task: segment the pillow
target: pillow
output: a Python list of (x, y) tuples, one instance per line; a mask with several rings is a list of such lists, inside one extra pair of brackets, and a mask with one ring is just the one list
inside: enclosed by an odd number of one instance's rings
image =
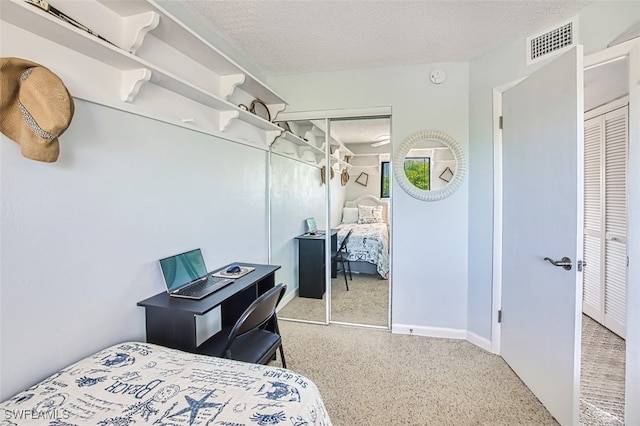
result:
[(384, 223), (384, 220), (382, 216), (383, 208), (382, 206), (368, 206), (358, 205), (358, 224)]
[(342, 223), (348, 224), (349, 223), (358, 223), (359, 215), (358, 208), (354, 207), (345, 207), (343, 208), (342, 219)]

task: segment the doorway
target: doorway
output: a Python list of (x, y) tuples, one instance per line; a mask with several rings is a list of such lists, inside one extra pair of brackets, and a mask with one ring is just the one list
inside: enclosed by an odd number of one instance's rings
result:
[[(492, 350), (496, 353), (500, 353), (501, 347), (501, 325), (499, 320), (502, 303), (502, 233), (501, 229), (502, 223), (502, 172), (500, 164), (502, 164), (502, 146), (501, 133), (499, 129), (499, 120), (502, 98), (502, 92), (516, 83), (512, 83), (494, 90), (494, 126), (496, 130), (494, 138), (495, 174), (494, 178), (496, 194), (494, 208), (495, 215), (494, 240), (494, 283), (493, 304), (496, 308), (493, 314), (492, 341)], [(632, 75), (640, 75), (640, 48), (629, 42), (586, 57), (584, 65), (593, 65), (606, 62), (621, 56), (629, 57), (629, 70)], [(627, 327), (633, 328), (635, 332), (628, 330), (627, 335), (634, 337), (637, 332), (636, 321), (639, 316), (638, 307), (640, 300), (638, 296), (638, 288), (631, 276), (638, 271), (631, 263), (628, 267), (628, 278), (626, 319)], [(629, 157), (629, 228), (634, 229), (631, 223), (634, 217), (633, 210), (634, 200), (638, 199), (638, 190), (633, 183), (632, 175), (637, 175), (638, 159), (637, 155)], [(637, 375), (637, 363), (627, 363), (625, 375), (626, 379), (626, 400), (632, 400), (637, 399), (639, 388), (628, 381), (629, 377)], [(636, 105), (640, 98), (639, 89), (637, 79), (628, 79), (626, 83), (628, 87), (630, 105)], [(626, 361), (635, 360), (639, 351), (640, 342), (634, 338), (626, 341)], [(629, 145), (638, 147), (638, 124), (630, 117), (629, 124)], [(626, 420), (630, 424), (640, 419), (640, 411), (634, 406), (626, 406), (625, 414)], [(629, 235), (629, 240), (634, 242), (634, 235), (637, 241), (638, 233)], [(628, 255), (632, 258), (632, 246)]]
[(586, 264), (583, 276), (582, 325), (583, 338), (581, 364), (581, 403), (595, 414), (624, 421), (625, 413), (625, 359), (627, 264), (627, 218), (628, 214), (627, 193), (629, 57), (623, 56), (584, 69), (585, 88), (585, 149), (584, 260)]

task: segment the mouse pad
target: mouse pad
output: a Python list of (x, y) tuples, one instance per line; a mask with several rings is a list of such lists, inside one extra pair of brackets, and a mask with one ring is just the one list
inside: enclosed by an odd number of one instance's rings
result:
[(239, 278), (251, 272), (256, 269), (254, 267), (244, 266), (240, 265), (240, 271), (235, 273), (230, 273), (226, 272), (226, 267), (219, 271), (212, 274), (212, 276), (216, 277), (229, 278)]

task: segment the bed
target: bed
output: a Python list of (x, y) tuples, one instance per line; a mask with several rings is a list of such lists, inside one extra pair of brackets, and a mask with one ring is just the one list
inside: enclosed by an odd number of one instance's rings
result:
[(316, 385), (305, 377), (285, 369), (194, 354), (146, 343), (126, 342), (109, 347), (70, 366), (0, 404), (0, 425), (81, 425), (122, 426), (136, 424), (173, 426), (182, 425), (332, 425)]
[(347, 243), (348, 258), (353, 272), (369, 274), (377, 274), (384, 279), (388, 278), (389, 268), (389, 237), (388, 214), (388, 203), (370, 195), (365, 195), (354, 200), (345, 202), (343, 210), (341, 223), (337, 226), (338, 231), (337, 242), (339, 246), (349, 230), (354, 229)]

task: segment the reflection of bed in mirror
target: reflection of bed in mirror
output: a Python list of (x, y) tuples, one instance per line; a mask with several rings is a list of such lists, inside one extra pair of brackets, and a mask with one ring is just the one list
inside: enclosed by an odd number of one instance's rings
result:
[(386, 279), (389, 272), (389, 239), (388, 216), (388, 203), (370, 195), (366, 195), (345, 203), (342, 214), (342, 220), (338, 227), (338, 247), (349, 231), (353, 228), (353, 232), (348, 241), (347, 248), (349, 254), (349, 260), (352, 272), (367, 274), (377, 274)]

